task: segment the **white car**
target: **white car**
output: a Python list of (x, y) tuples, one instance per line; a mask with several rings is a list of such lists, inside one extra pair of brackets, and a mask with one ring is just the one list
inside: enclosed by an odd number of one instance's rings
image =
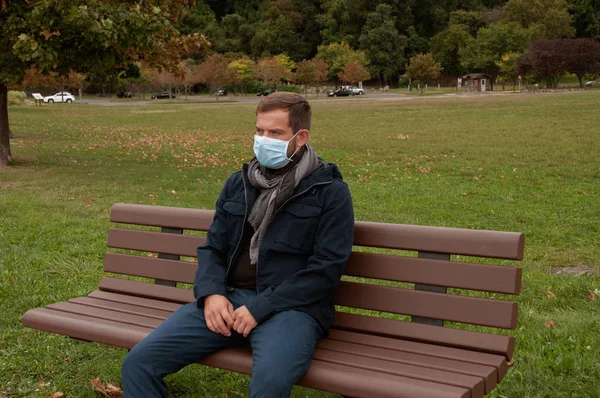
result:
[(59, 92), (49, 96), (43, 97), (43, 101), (46, 103), (62, 102), (71, 103), (75, 101), (75, 97), (71, 94), (67, 92)]
[(352, 95), (364, 95), (364, 91), (363, 89), (356, 86), (342, 86), (342, 88), (348, 90), (352, 92)]

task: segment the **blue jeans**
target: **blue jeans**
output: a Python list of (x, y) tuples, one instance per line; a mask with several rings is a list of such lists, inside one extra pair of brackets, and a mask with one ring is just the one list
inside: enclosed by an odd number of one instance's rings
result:
[[(318, 341), (323, 335), (322, 329), (314, 319), (306, 313), (293, 310), (278, 312), (259, 325), (246, 338), (233, 331), (230, 338), (210, 331), (206, 325), (203, 310), (194, 302), (182, 306), (128, 353), (122, 365), (122, 379), (124, 398), (146, 397), (167, 397), (167, 391), (163, 378), (223, 348), (237, 346), (249, 343), (252, 349), (253, 361), (250, 388), (250, 397), (289, 397), (292, 387), (306, 372), (311, 362), (314, 349)], [(256, 294), (255, 290), (235, 289), (226, 295), (235, 308), (242, 307), (249, 297)]]

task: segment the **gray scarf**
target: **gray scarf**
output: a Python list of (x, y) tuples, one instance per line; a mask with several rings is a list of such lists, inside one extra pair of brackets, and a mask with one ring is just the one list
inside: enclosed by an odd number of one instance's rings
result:
[(255, 231), (251, 239), (249, 252), (251, 264), (256, 265), (258, 261), (258, 251), (266, 231), (276, 212), (292, 195), (301, 180), (310, 175), (324, 163), (311, 146), (305, 144), (304, 152), (297, 163), (293, 163), (279, 170), (272, 170), (262, 167), (255, 158), (249, 163), (248, 177), (251, 185), (261, 190), (260, 194), (252, 208), (248, 221)]

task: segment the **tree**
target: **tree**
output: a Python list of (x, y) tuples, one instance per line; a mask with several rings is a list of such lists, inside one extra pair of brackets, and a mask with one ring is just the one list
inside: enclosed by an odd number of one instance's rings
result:
[(464, 67), (461, 63), (460, 54), (471, 40), (475, 39), (470, 32), (470, 27), (463, 24), (454, 24), (432, 37), (429, 43), (430, 50), (435, 59), (442, 65), (446, 74), (461, 76), (466, 72)]
[(328, 78), (334, 80), (340, 72), (342, 72), (346, 64), (351, 61), (358, 61), (361, 65), (366, 66), (369, 64), (367, 57), (363, 51), (356, 51), (349, 46), (349, 44), (344, 42), (340, 43), (331, 43), (327, 45), (322, 45), (318, 47), (316, 58), (322, 60), (327, 63), (329, 71)]
[(398, 74), (399, 69), (406, 61), (404, 57), (405, 48), (408, 46), (408, 40), (406, 36), (401, 36), (395, 27), (396, 19), (391, 15), (392, 11), (392, 7), (386, 4), (379, 4), (374, 12), (368, 14), (366, 23), (359, 39), (360, 48), (363, 49), (370, 62), (368, 69), (372, 75), (379, 77), (381, 87), (382, 78), (387, 84), (387, 80)]
[(313, 84), (317, 81), (317, 73), (315, 64), (310, 61), (304, 60), (298, 63), (294, 77), (294, 82), (304, 85), (305, 96), (306, 96), (307, 90), (308, 85)]
[(573, 25), (576, 33), (576, 37), (581, 38), (587, 37), (600, 40), (600, 2), (593, 0), (567, 0), (569, 12), (572, 16), (573, 20)]
[(515, 22), (508, 23), (498, 23), (486, 28), (480, 28), (475, 39), (470, 39), (466, 46), (458, 51), (461, 58), (461, 64), (468, 69), (479, 69), (491, 75), (495, 79), (498, 73), (498, 68), (497, 64), (501, 59), (503, 55), (511, 52), (524, 53), (528, 46), (530, 41), (530, 33)]
[(179, 67), (180, 58), (183, 54), (197, 52), (206, 47), (208, 43), (202, 35), (183, 36), (173, 27), (174, 17), (183, 6), (189, 4), (189, 0), (165, 2), (157, 0), (141, 0), (135, 3), (101, 0), (82, 0), (66, 1), (42, 0), (32, 2), (1, 0), (0, 5), (0, 23), (3, 33), (0, 37), (0, 166), (9, 164), (11, 160), (7, 99), (8, 86), (19, 85), (22, 81), (26, 70), (35, 65), (44, 73), (56, 72), (60, 75), (66, 75), (72, 70), (90, 77), (117, 74), (129, 64), (143, 58), (151, 65), (176, 71)]
[(424, 85), (430, 80), (438, 77), (443, 69), (439, 63), (437, 63), (431, 53), (419, 54), (411, 58), (408, 66), (407, 64), (407, 73), (411, 79), (419, 80), (421, 84), (421, 93), (423, 93)]
[(291, 71), (286, 67), (285, 63), (280, 62), (275, 56), (270, 58), (260, 59), (257, 64), (256, 75), (261, 81), (270, 86), (275, 86), (279, 83), (284, 79), (289, 79), (292, 77), (290, 75)]
[[(326, 81), (328, 76), (328, 66), (326, 62), (320, 59), (314, 58), (310, 61), (315, 65), (315, 84), (321, 84), (321, 83)], [(319, 94), (319, 89), (317, 89), (317, 97)]]
[(242, 90), (242, 95), (244, 92), (244, 88), (248, 83), (252, 82), (255, 78), (256, 63), (246, 56), (242, 58), (238, 59), (231, 62), (228, 67), (231, 70), (233, 81), (236, 85), (240, 86)]
[(587, 38), (581, 38), (579, 39), (561, 39), (562, 52), (567, 71), (576, 75), (579, 81), (580, 87), (583, 87), (583, 79), (586, 74), (600, 74), (600, 41)]
[(341, 82), (347, 82), (351, 84), (356, 84), (361, 81), (369, 80), (371, 77), (368, 71), (363, 67), (361, 63), (355, 60), (354, 60), (347, 63), (343, 71), (338, 74), (338, 78), (339, 78)]
[(549, 40), (541, 39), (533, 42), (529, 49), (529, 57), (531, 60), (533, 72), (545, 80), (547, 87), (555, 87), (562, 76), (568, 71), (563, 51), (564, 48), (560, 40)]
[(510, 0), (503, 6), (503, 14), (501, 19), (505, 22), (514, 22), (519, 23), (522, 27), (531, 31), (533, 39), (549, 39), (567, 37), (571, 37), (575, 34), (575, 30), (572, 26), (572, 18), (567, 9), (567, 4), (565, 0)]
[[(216, 92), (225, 84), (232, 82), (232, 73), (227, 58), (221, 54), (210, 54), (202, 63), (199, 68), (199, 75), (202, 81), (208, 83), (213, 91)], [(216, 94), (217, 101), (220, 96)]]
[(505, 82), (513, 82), (513, 91), (514, 91), (519, 75), (517, 65), (517, 60), (523, 55), (518, 53), (508, 53), (503, 55), (501, 60), (496, 62), (499, 69), (500, 76), (502, 77), (502, 85), (504, 89)]

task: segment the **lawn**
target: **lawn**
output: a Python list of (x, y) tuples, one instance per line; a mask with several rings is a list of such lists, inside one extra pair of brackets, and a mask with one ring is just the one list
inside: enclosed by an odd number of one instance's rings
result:
[[(314, 116), (311, 142), (322, 157), (339, 165), (352, 192), (357, 220), (525, 232), (527, 253), (521, 265), (524, 270), (518, 329), (510, 332), (517, 340), (515, 363), (492, 397), (600, 397), (600, 301), (591, 293), (600, 287), (600, 276), (553, 275), (553, 268), (568, 266), (600, 270), (600, 93), (596, 92), (384, 101), (341, 100), (313, 102)], [(226, 177), (252, 156), (254, 104), (237, 103), (101, 107), (83, 104), (10, 107), (9, 112), (15, 137), (12, 143), (15, 166), (0, 171), (0, 299), (3, 315), (0, 320), (0, 397), (45, 397), (58, 390), (72, 397), (99, 397), (88, 381), (97, 377), (106, 382), (120, 382), (120, 365), (126, 350), (75, 341), (61, 336), (23, 328), (19, 320), (26, 310), (94, 291), (101, 276), (111, 205), (125, 202), (212, 209)], [(246, 396), (248, 377), (194, 365), (167, 379), (173, 397), (221, 397)], [(294, 397), (330, 397), (323, 393), (297, 387)]]

